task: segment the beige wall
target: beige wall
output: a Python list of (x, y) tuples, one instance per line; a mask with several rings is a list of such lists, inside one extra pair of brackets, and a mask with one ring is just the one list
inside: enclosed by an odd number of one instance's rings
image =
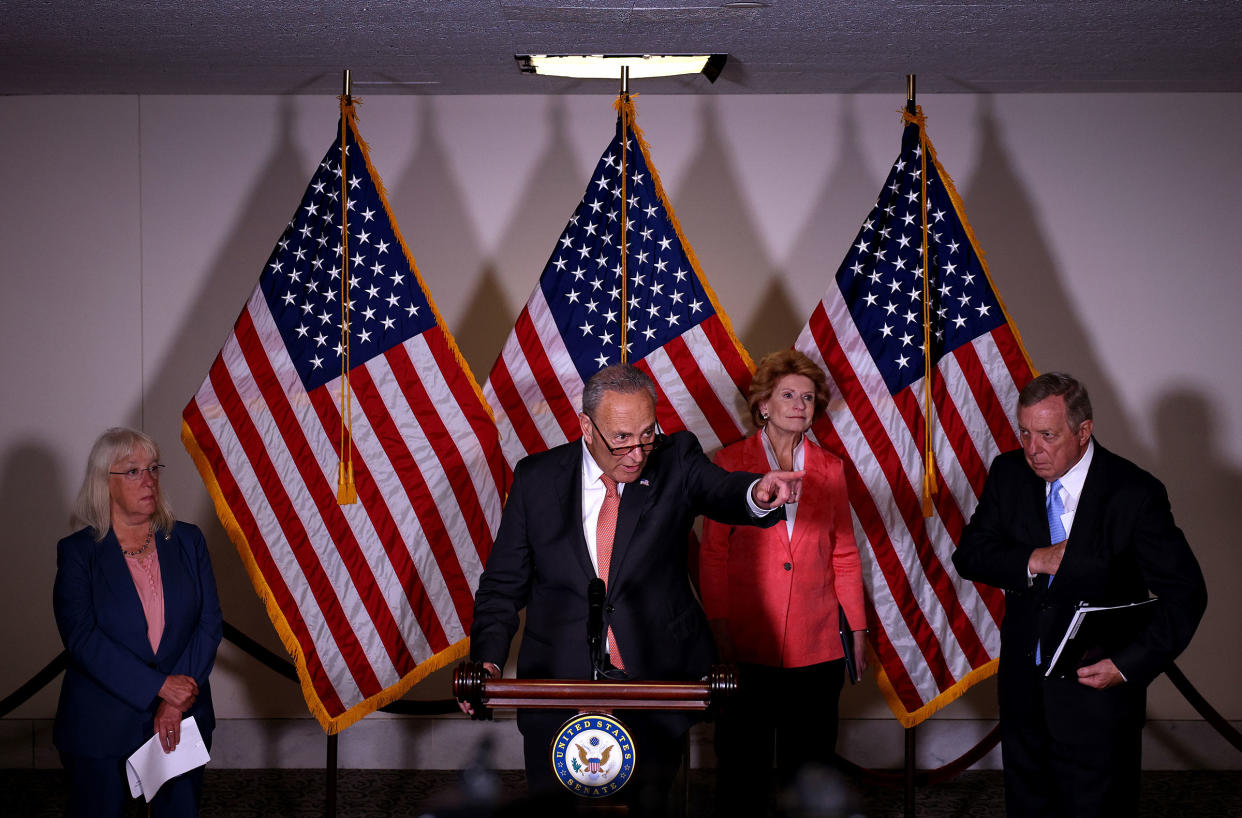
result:
[[(5, 570), (0, 572), (0, 696), (7, 695), (61, 650), (49, 606), (55, 551), (91, 439), (107, 425), (139, 424), (163, 443), (167, 488), (181, 516), (208, 533), (227, 619), (274, 648), (280, 648), (179, 440), (179, 413), (200, 382), (336, 129), (336, 100), (305, 97), (11, 97), (0, 100), (0, 249), (0, 527)], [(1204, 624), (1180, 665), (1227, 719), (1242, 719), (1237, 623), (1242, 616), (1234, 512), (1242, 498), (1241, 279), (1236, 224), (1242, 209), (1242, 173), (1235, 153), (1242, 124), (1242, 95), (925, 96), (929, 135), (956, 182), (1001, 292), (1038, 368), (1074, 371), (1093, 389), (1099, 440), (1161, 476), (1208, 577), (1211, 600)], [(900, 145), (899, 93), (887, 96), (638, 97), (639, 118), (669, 196), (713, 286), (752, 355), (791, 344), (870, 208)], [(483, 380), (614, 128), (610, 97), (375, 97), (361, 107), (360, 125), (410, 248), (476, 376)], [(213, 677), (218, 714), (225, 718), (301, 717), (306, 711), (295, 689), (226, 644)], [(1159, 721), (1197, 718), (1163, 678), (1153, 688), (1148, 711)], [(967, 719), (992, 716), (992, 686), (988, 682), (941, 717)], [(847, 693), (847, 716), (885, 719), (888, 710), (870, 687)], [(11, 715), (11, 719), (51, 718), (57, 684)], [(448, 696), (444, 673), (414, 690), (424, 699)]]

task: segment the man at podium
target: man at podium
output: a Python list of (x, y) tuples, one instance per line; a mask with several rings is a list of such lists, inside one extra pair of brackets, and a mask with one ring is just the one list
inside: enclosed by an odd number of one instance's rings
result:
[[(602, 673), (610, 679), (695, 681), (707, 674), (713, 653), (710, 631), (690, 585), (687, 568), (688, 534), (698, 514), (735, 525), (773, 525), (785, 518), (780, 506), (797, 496), (801, 476), (799, 472), (729, 473), (710, 463), (693, 434), (683, 431), (664, 437), (656, 427), (656, 390), (648, 375), (624, 363), (602, 369), (585, 383), (580, 414), (581, 439), (519, 461), (493, 548), (476, 592), (470, 656), (497, 677), (507, 658), (522, 607), (527, 611), (517, 668), (518, 678), (592, 679), (594, 669), (586, 637), (590, 595), (595, 597), (603, 641)], [(638, 760), (633, 780), (622, 792), (634, 815), (663, 815), (671, 782), (681, 761), (683, 738), (695, 718), (690, 713), (618, 713), (634, 734)], [(549, 765), (549, 746), (558, 729), (574, 711), (520, 710), (517, 723), (523, 735), (528, 786), (535, 796), (562, 790)], [(605, 581), (604, 594), (587, 592), (596, 577)]]

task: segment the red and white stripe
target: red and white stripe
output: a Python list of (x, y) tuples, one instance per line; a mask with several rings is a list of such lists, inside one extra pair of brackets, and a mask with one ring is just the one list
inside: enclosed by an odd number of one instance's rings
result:
[(438, 326), (366, 362), (351, 373), (353, 462), (359, 502), (340, 506), (336, 500), (340, 424), (339, 378), (306, 394), (258, 288), (184, 414), (186, 428), (234, 521), (260, 595), (279, 611), (284, 635), (296, 643), (295, 658), (330, 721), (366, 702), (389, 695), (423, 664), (467, 637), (471, 621), (474, 592), (499, 521), (505, 475), (490, 418), (454, 354), (451, 341)]
[(892, 396), (857, 330), (844, 298), (834, 280), (794, 345), (827, 371), (835, 400), (813, 430), (822, 443), (845, 461), (856, 538), (862, 555), (872, 620), (880, 626), (873, 639), (886, 685), (914, 724), (961, 692), (954, 689), (966, 676), (999, 656), (1003, 595), (999, 590), (961, 580), (951, 566), (952, 551), (977, 503), (992, 457), (1018, 445), (1013, 414), (1019, 387), (1031, 374), (1012, 330), (1006, 325), (945, 356), (933, 372), (933, 447), (938, 488), (931, 518), (922, 517), (924, 416), (923, 379)]

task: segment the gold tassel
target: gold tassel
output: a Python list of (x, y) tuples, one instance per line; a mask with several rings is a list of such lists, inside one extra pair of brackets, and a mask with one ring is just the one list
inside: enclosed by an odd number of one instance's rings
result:
[(352, 461), (348, 462), (341, 461), (338, 465), (338, 487), (337, 498), (338, 504), (345, 505), (357, 503), (357, 494), (352, 465)]

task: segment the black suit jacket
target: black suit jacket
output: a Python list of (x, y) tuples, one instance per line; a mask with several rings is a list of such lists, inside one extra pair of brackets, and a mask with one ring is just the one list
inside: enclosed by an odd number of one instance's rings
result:
[[(1143, 720), (1144, 689), (1188, 644), (1206, 607), (1206, 589), (1199, 565), (1172, 516), (1166, 490), (1155, 477), (1096, 443), (1061, 566), (1050, 586), (1040, 576), (1028, 587), (1026, 568), (1031, 551), (1049, 545), (1045, 481), (1030, 470), (1020, 449), (999, 455), (992, 464), (981, 499), (954, 555), (954, 564), (962, 577), (1006, 590), (999, 675), (1002, 719), (1007, 708), (1027, 708), (1042, 686), (1051, 727), (1078, 731), (1102, 718), (1101, 724)], [(1076, 603), (1117, 604), (1147, 599), (1149, 592), (1159, 598), (1149, 625), (1110, 657), (1129, 683), (1100, 692), (1070, 680), (1047, 680), (1034, 671), (1036, 641), (1055, 646), (1064, 632)]]
[[(635, 679), (684, 680), (701, 678), (709, 669), (713, 648), (705, 617), (690, 584), (687, 569), (688, 534), (699, 513), (725, 523), (771, 525), (785, 518), (782, 509), (757, 519), (751, 516), (745, 494), (759, 474), (725, 472), (706, 458), (692, 433), (672, 434), (665, 446), (651, 454), (639, 480), (626, 485), (622, 493), (607, 588), (605, 624), (612, 627), (625, 659), (627, 672)], [(591, 670), (586, 634), (588, 582), (595, 576), (582, 529), (581, 441), (574, 441), (524, 459), (518, 464), (495, 542), (476, 592), (471, 639), (471, 658), (504, 666), (522, 607), (527, 611), (518, 662), (518, 677), (589, 679)]]

